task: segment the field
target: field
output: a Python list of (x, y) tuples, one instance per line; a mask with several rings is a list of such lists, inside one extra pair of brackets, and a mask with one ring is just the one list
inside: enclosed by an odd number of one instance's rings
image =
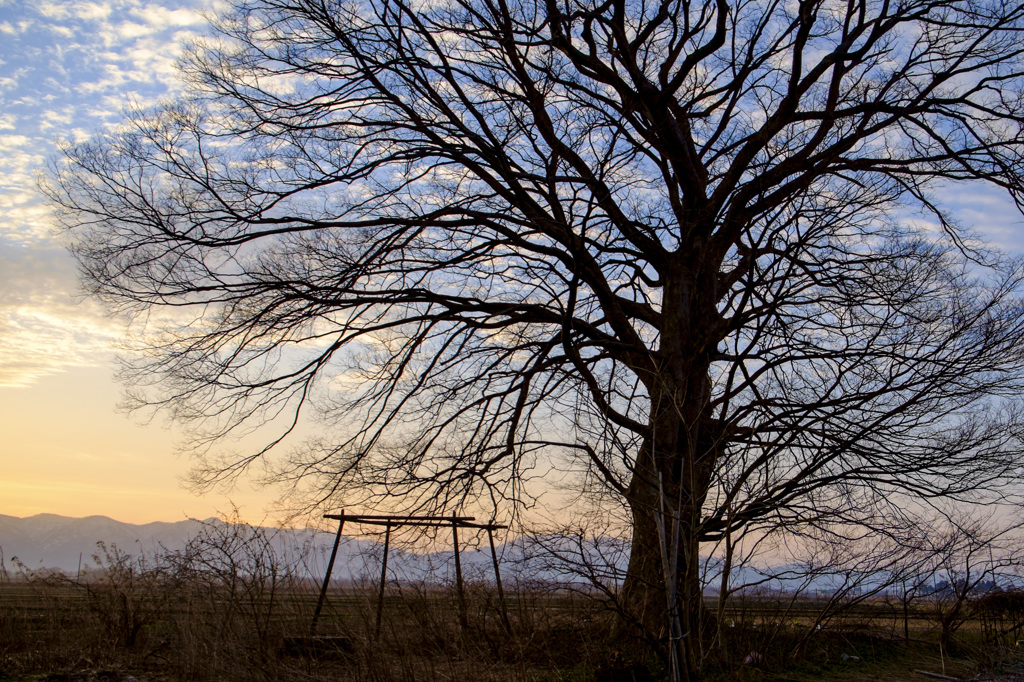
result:
[[(662, 662), (619, 629), (614, 613), (602, 602), (582, 593), (539, 586), (508, 585), (505, 617), (493, 585), (469, 584), (464, 621), (453, 589), (389, 583), (377, 635), (377, 589), (371, 582), (331, 587), (314, 639), (309, 628), (318, 593), (314, 581), (237, 572), (183, 574), (142, 567), (116, 555), (106, 571), (78, 582), (59, 575), (26, 575), (0, 583), (0, 680), (82, 681), (251, 680), (425, 681), (454, 680), (562, 682), (654, 681), (665, 678)], [(1024, 660), (1011, 636), (996, 637), (999, 626), (991, 613), (971, 603), (946, 647), (940, 647), (939, 610), (934, 600), (920, 600), (907, 610), (887, 599), (865, 600), (820, 622), (827, 601), (751, 594), (733, 599), (720, 622), (708, 616), (706, 678), (713, 680), (928, 680), (914, 669), (965, 679), (1024, 679)]]

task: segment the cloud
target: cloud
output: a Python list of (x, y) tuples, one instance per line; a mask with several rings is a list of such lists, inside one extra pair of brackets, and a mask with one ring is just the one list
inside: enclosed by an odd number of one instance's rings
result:
[[(205, 22), (192, 0), (46, 0), (36, 3), (16, 3), (7, 7), (1, 24), (0, 59), (4, 66), (0, 78), (0, 91), (6, 101), (0, 120), (0, 240), (25, 247), (51, 247), (48, 214), (36, 190), (36, 177), (59, 139), (83, 139), (117, 125), (128, 102), (135, 106), (150, 107), (180, 89), (175, 68), (179, 42)], [(198, 0), (198, 5), (209, 6), (209, 0)]]
[[(26, 135), (10, 134), (0, 134), (0, 237), (7, 241), (23, 244), (49, 240), (49, 224), (47, 213), (35, 188), (35, 174), (44, 157), (38, 148), (38, 141)], [(10, 129), (19, 123), (15, 116), (5, 117), (5, 123), (9, 122), (11, 126), (0, 125), (0, 129)]]
[(107, 3), (81, 2), (76, 4), (74, 11), (79, 19), (88, 20), (99, 20), (108, 18), (112, 12), (111, 4)]
[(77, 282), (74, 265), (69, 255), (58, 247), (43, 248), (38, 246), (28, 247), (9, 241), (0, 241), (0, 387), (27, 387), (41, 377), (62, 371), (67, 368), (96, 366), (108, 361), (115, 341), (123, 335), (123, 325), (105, 315), (97, 302), (76, 300)]
[(198, 9), (181, 8), (171, 9), (164, 6), (155, 4), (149, 4), (144, 7), (132, 11), (133, 15), (142, 19), (150, 25), (161, 29), (171, 27), (198, 27), (206, 24), (206, 20)]
[(35, 10), (44, 17), (51, 20), (62, 20), (71, 17), (71, 9), (70, 5), (65, 5), (60, 3), (46, 2), (35, 3)]
[(93, 330), (73, 318), (51, 316), (39, 310), (21, 309), (10, 311), (0, 309), (0, 388), (23, 388), (31, 385), (41, 377), (59, 372), (74, 366), (97, 366), (102, 364), (109, 355), (109, 342), (103, 344), (89, 343)]
[(74, 108), (70, 107), (62, 111), (54, 110), (44, 112), (40, 118), (39, 129), (41, 132), (54, 131), (67, 131), (69, 126), (74, 122)]
[(124, 22), (116, 25), (114, 29), (119, 37), (123, 39), (127, 39), (136, 38), (142, 36), (148, 36), (160, 29), (152, 25), (129, 22)]
[(939, 203), (952, 211), (965, 228), (976, 233), (987, 243), (1009, 252), (1018, 254), (1024, 252), (1024, 240), (1021, 235), (1024, 224), (1021, 213), (1006, 191), (988, 184), (979, 182), (951, 183), (938, 188), (935, 193), (940, 198)]
[(0, 93), (5, 93), (13, 90), (17, 88), (22, 78), (31, 71), (28, 67), (22, 67), (10, 73), (8, 76), (0, 77)]

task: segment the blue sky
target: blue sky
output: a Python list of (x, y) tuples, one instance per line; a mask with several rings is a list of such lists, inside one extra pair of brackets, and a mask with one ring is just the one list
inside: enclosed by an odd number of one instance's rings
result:
[[(212, 0), (182, 1), (119, 0), (110, 2), (0, 1), (0, 421), (5, 433), (0, 445), (0, 513), (21, 516), (46, 511), (71, 515), (104, 514), (128, 521), (176, 520), (188, 516), (206, 517), (240, 503), (247, 518), (260, 520), (275, 492), (253, 490), (248, 486), (199, 498), (181, 488), (178, 480), (190, 467), (187, 458), (174, 455), (175, 431), (163, 424), (142, 425), (115, 410), (120, 388), (113, 379), (115, 348), (124, 331), (121, 323), (104, 315), (98, 304), (78, 296), (74, 265), (54, 233), (46, 207), (36, 190), (36, 178), (61, 140), (81, 140), (117, 125), (126, 105), (146, 106), (173, 95), (181, 88), (174, 75), (181, 42), (205, 28), (204, 11), (215, 10)], [(1013, 252), (1024, 252), (1024, 227), (1012, 204), (997, 191), (980, 186), (949, 187), (942, 198), (957, 209), (964, 224), (973, 226), (989, 240)]]

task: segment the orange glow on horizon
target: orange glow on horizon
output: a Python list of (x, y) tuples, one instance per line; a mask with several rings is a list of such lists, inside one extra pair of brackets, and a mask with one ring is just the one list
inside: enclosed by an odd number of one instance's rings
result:
[(180, 478), (188, 472), (190, 461), (175, 454), (175, 433), (159, 424), (141, 425), (116, 410), (120, 388), (111, 378), (111, 366), (72, 369), (44, 377), (25, 388), (0, 388), (0, 411), (3, 429), (0, 461), (4, 474), (0, 481), (0, 514), (23, 517), (45, 512), (75, 517), (101, 515), (131, 523), (206, 518), (230, 513), (236, 505), (245, 520), (258, 523), (271, 518), (268, 514), (277, 495), (271, 490), (255, 490), (243, 484), (231, 491), (197, 495), (183, 487)]

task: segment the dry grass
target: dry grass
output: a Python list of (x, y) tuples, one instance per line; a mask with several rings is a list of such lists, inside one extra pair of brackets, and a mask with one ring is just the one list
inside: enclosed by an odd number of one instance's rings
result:
[[(379, 639), (375, 635), (377, 587), (370, 582), (331, 588), (317, 633), (324, 640), (294, 639), (308, 637), (318, 589), (300, 562), (285, 562), (257, 537), (209, 537), (210, 542), (151, 560), (130, 557), (113, 548), (100, 548), (99, 569), (81, 579), (23, 571), (19, 578), (0, 581), (0, 680), (118, 681), (130, 674), (140, 681), (338, 681), (367, 682), (469, 680), (504, 682), (621, 682), (664, 679), (664, 669), (656, 655), (648, 654), (638, 642), (622, 635), (615, 615), (600, 602), (578, 592), (508, 584), (505, 619), (494, 587), (481, 583), (468, 585), (466, 623), (463, 628), (454, 589), (389, 583)], [(969, 678), (984, 670), (1024, 674), (1024, 662), (1011, 636), (993, 636), (1011, 620), (990, 618), (980, 611), (960, 625), (951, 650), (939, 650), (938, 604), (925, 600), (916, 605), (909, 618), (910, 641), (905, 641), (902, 612), (881, 600), (866, 601), (822, 620), (823, 602), (763, 596), (734, 600), (720, 625), (708, 622), (706, 676), (712, 680), (841, 680), (852, 682), (913, 679), (913, 668)]]
[(450, 592), (405, 585), (386, 598), (380, 638), (375, 638), (375, 591), (358, 584), (331, 592), (317, 632), (319, 640), (308, 638), (316, 592), (310, 585), (281, 589), (273, 600), (242, 601), (226, 593), (218, 597), (191, 586), (165, 586), (170, 592), (130, 596), (50, 579), (0, 585), (0, 679), (89, 670), (125, 671), (147, 680), (341, 680), (384, 682), (395, 680), (467, 680), (522, 681), (571, 679), (574, 670), (590, 678), (613, 651), (613, 617), (595, 603), (574, 595), (526, 592), (509, 600), (512, 636), (505, 632), (494, 593), (482, 586), (470, 586), (467, 629), (460, 626), (455, 598)]

